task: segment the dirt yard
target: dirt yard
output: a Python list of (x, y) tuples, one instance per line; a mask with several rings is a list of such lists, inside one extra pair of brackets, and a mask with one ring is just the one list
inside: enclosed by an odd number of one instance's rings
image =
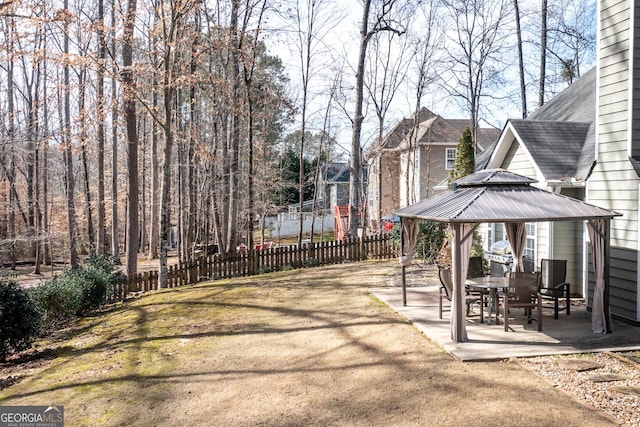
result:
[(394, 312), (370, 295), (369, 290), (390, 285), (398, 272), (397, 261), (348, 264), (219, 281), (151, 293), (111, 307), (92, 317), (85, 318), (54, 338), (40, 342), (24, 359), (5, 364), (0, 371), (0, 405), (64, 405), (66, 426), (184, 426), (300, 426), (304, 425), (359, 426), (601, 426), (614, 424), (598, 412), (587, 408), (514, 362), (462, 363), (454, 360)]

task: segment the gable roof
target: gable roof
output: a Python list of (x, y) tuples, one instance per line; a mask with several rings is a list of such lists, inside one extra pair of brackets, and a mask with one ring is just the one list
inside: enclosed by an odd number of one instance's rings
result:
[(385, 149), (392, 149), (397, 148), (411, 131), (413, 127), (415, 118), (417, 117), (420, 123), (427, 121), (436, 117), (436, 114), (435, 114), (423, 106), (418, 113), (408, 118), (404, 118), (397, 123), (382, 139), (375, 142), (368, 151), (376, 152)]
[(526, 119), (509, 119), (496, 145), (491, 152), (491, 157), (483, 167), (499, 167), (514, 139), (523, 146), (545, 181), (583, 182), (587, 179), (594, 165), (595, 155), (596, 71), (595, 67), (549, 101)]
[[(467, 127), (470, 127), (470, 120), (464, 119), (447, 119), (430, 111), (423, 106), (418, 113), (409, 118), (404, 118), (393, 127), (385, 136), (370, 147), (367, 151), (368, 157), (374, 156), (382, 150), (405, 150), (408, 146), (408, 136), (412, 133), (415, 117), (419, 120), (417, 140), (418, 144), (426, 144), (438, 142), (448, 142), (457, 144), (462, 134)], [(499, 130), (494, 128), (478, 128), (478, 145), (481, 151), (483, 150), (497, 139), (500, 134)]]
[[(330, 162), (322, 165), (323, 173), (325, 177), (325, 182), (328, 184), (342, 184), (349, 183), (350, 179), (350, 163)], [(363, 182), (368, 182), (368, 167), (363, 165), (362, 172), (363, 178)]]
[(524, 142), (527, 150), (543, 175), (548, 180), (561, 180), (569, 177), (576, 178), (580, 177), (584, 179), (590, 170), (591, 163), (587, 164), (581, 164), (583, 150), (587, 144), (587, 136), (592, 126), (592, 123), (574, 122), (523, 120), (512, 120), (511, 124), (518, 140)]
[(327, 163), (323, 166), (324, 170), (325, 178), (327, 183), (342, 183), (349, 182), (350, 174), (349, 163), (342, 163), (330, 162), (332, 163)]

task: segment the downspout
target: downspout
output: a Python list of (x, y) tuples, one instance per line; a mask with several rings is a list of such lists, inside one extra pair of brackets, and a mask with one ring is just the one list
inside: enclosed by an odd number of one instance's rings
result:
[[(555, 226), (555, 222), (549, 220), (548, 225), (549, 234), (548, 241), (548, 258), (553, 260), (554, 256), (555, 240), (554, 232)], [(548, 185), (552, 187), (552, 192), (555, 194), (560, 194), (562, 187), (558, 184), (552, 184), (552, 181), (548, 181)], [(537, 228), (536, 231), (537, 234)]]

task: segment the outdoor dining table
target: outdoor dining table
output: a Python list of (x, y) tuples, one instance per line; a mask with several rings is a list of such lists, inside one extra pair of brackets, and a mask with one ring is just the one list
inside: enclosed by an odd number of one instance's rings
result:
[(491, 316), (495, 311), (495, 320), (496, 324), (499, 324), (498, 313), (499, 315), (499, 300), (497, 296), (497, 291), (508, 288), (509, 284), (509, 277), (482, 276), (480, 277), (470, 278), (466, 280), (466, 284), (469, 288), (484, 291), (488, 291), (487, 312), (487, 324), (491, 326)]

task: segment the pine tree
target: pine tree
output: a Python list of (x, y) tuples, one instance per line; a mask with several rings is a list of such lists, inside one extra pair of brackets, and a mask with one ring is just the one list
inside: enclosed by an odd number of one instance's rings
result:
[(454, 164), (454, 169), (450, 170), (448, 181), (450, 183), (458, 179), (474, 172), (475, 162), (474, 144), (470, 128), (467, 128), (463, 133), (457, 146)]

